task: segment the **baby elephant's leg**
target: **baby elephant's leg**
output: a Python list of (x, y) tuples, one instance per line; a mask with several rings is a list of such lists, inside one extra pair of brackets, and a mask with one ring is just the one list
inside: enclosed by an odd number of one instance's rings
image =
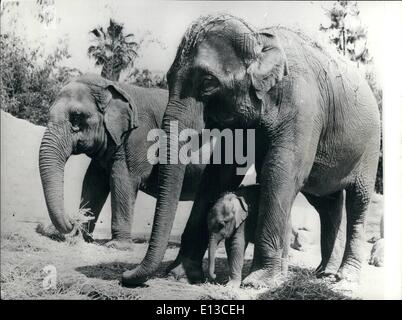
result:
[(242, 224), (235, 232), (233, 236), (225, 241), (225, 245), (227, 253), (230, 272), (230, 277), (229, 281), (227, 285), (229, 286), (238, 288), (240, 286), (242, 277), (242, 270), (244, 263), (244, 255), (246, 247), (246, 242), (244, 234), (244, 224)]

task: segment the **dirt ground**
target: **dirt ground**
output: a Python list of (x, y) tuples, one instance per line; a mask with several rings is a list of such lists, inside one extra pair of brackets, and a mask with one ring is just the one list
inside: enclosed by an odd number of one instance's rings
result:
[[(136, 288), (123, 288), (119, 283), (122, 272), (134, 268), (146, 253), (147, 243), (133, 243), (131, 251), (122, 251), (102, 246), (102, 239), (91, 245), (78, 239), (76, 243), (57, 242), (35, 232), (36, 223), (17, 222), (11, 217), (1, 220), (1, 299), (179, 299), (291, 299), (347, 299), (351, 298), (374, 299), (381, 299), (383, 295), (381, 284), (385, 282), (383, 268), (378, 268), (365, 264), (363, 268), (360, 287), (353, 293), (341, 290), (315, 277), (312, 272), (320, 261), (319, 246), (313, 246), (304, 252), (291, 249), (290, 256), (291, 270), (288, 283), (283, 284), (276, 292), (244, 288), (236, 290), (228, 290), (222, 285), (205, 284), (201, 285), (190, 285), (184, 281), (178, 281), (164, 276), (164, 269), (176, 256), (178, 249), (177, 244), (171, 243), (166, 253), (163, 265), (154, 278), (148, 281), (144, 287)], [(41, 270), (48, 265), (56, 266), (57, 273), (57, 285), (55, 289), (45, 290), (42, 285), (45, 276)], [(217, 253), (217, 280), (222, 284), (226, 281), (228, 272), (225, 251), (222, 246)], [(247, 250), (245, 269), (243, 273), (247, 274), (252, 258), (252, 245)], [(367, 242), (366, 253), (370, 251), (371, 245)], [(203, 267), (207, 267), (205, 258)]]
[[(305, 251), (290, 250), (290, 271), (288, 280), (275, 290), (242, 288), (236, 290), (228, 289), (223, 285), (227, 278), (227, 265), (224, 247), (218, 249), (217, 260), (217, 284), (190, 285), (184, 281), (177, 281), (164, 275), (164, 268), (175, 258), (178, 251), (178, 240), (187, 219), (192, 202), (180, 203), (171, 238), (171, 243), (165, 255), (164, 262), (156, 276), (149, 280), (143, 288), (124, 288), (119, 283), (122, 271), (133, 268), (142, 260), (147, 248), (146, 239), (151, 230), (155, 200), (144, 194), (140, 194), (136, 204), (133, 231), (135, 240), (130, 251), (121, 251), (101, 245), (110, 237), (110, 204), (108, 200), (101, 215), (95, 234), (96, 242), (89, 244), (77, 239), (67, 242), (58, 242), (38, 234), (35, 229), (39, 222), (47, 226), (50, 222), (47, 213), (38, 171), (38, 150), (44, 128), (35, 126), (25, 121), (17, 119), (1, 111), (1, 299), (209, 299), (383, 299), (384, 269), (364, 264), (360, 284), (353, 292), (314, 277), (313, 271), (320, 261), (318, 216), (302, 196), (298, 197), (292, 211), (293, 226), (311, 228), (315, 243)], [(67, 164), (65, 182), (66, 193), (65, 198), (67, 212), (74, 212), (78, 208), (82, 179), (89, 161), (86, 157), (73, 157)], [(366, 228), (366, 239), (379, 235), (379, 224), (382, 213), (382, 197), (376, 195), (373, 200)], [(43, 283), (45, 275), (42, 269), (49, 265), (55, 266), (57, 274), (57, 287), (44, 290)], [(253, 247), (251, 245), (246, 252), (246, 263), (242, 274), (247, 274), (252, 258)], [(372, 244), (366, 243), (365, 253), (368, 259)]]

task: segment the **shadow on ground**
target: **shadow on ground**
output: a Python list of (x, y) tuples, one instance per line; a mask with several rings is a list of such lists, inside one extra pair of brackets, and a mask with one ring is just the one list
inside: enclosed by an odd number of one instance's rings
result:
[[(135, 237), (137, 238), (132, 238), (131, 241), (134, 244), (138, 244), (149, 243), (149, 239), (144, 237)], [(103, 246), (112, 240), (108, 238), (105, 239), (93, 239), (89, 242), (91, 242), (95, 244)], [(176, 248), (180, 247), (180, 242), (172, 240), (171, 239), (168, 243), (168, 247), (166, 248)], [(61, 241), (58, 239), (54, 239), (50, 237), (48, 237), (52, 240)]]
[(114, 262), (112, 263), (102, 263), (94, 265), (77, 267), (75, 270), (83, 274), (89, 278), (95, 278), (103, 280), (120, 280), (123, 272), (135, 268), (138, 264), (134, 264), (122, 262)]
[[(95, 278), (103, 280), (120, 280), (121, 276), (124, 271), (133, 269), (140, 264), (135, 263), (117, 262), (112, 262), (110, 263), (103, 263), (92, 265), (77, 267), (75, 270), (83, 274), (89, 278)], [(228, 270), (227, 260), (223, 258), (216, 258), (216, 282), (219, 284), (223, 284), (227, 282), (228, 278), (229, 268)], [(153, 277), (154, 278), (172, 278), (167, 272), (167, 268), (172, 264), (174, 260), (170, 260), (162, 263)], [(207, 259), (203, 259), (203, 268), (205, 272), (208, 267), (208, 263)], [(245, 261), (245, 269), (249, 269), (251, 264), (251, 260)]]

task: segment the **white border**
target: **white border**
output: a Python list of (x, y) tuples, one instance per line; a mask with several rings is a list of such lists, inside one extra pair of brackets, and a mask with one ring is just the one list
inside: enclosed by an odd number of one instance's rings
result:
[(401, 20), (402, 6), (401, 2), (387, 2), (385, 9), (385, 16), (383, 28), (383, 38), (382, 49), (383, 47), (382, 63), (384, 72), (383, 95), (383, 132), (384, 138), (383, 142), (384, 158), (384, 215), (385, 257), (385, 264), (386, 278), (384, 299), (402, 299), (402, 279), (401, 275), (402, 271), (401, 256), (402, 247), (401, 226), (402, 190), (401, 186), (402, 178), (402, 132), (401, 128), (402, 122), (402, 97), (401, 93), (402, 85), (401, 81), (402, 69), (401, 58), (402, 60), (401, 41), (402, 37), (401, 33), (402, 27)]

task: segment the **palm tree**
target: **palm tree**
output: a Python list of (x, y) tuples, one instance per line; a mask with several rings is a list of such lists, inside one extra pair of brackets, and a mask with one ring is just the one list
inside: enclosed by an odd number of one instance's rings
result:
[(95, 59), (95, 65), (102, 66), (101, 76), (110, 80), (118, 81), (120, 76), (121, 71), (132, 65), (135, 59), (138, 55), (139, 43), (133, 41), (134, 35), (130, 33), (131, 34), (124, 35), (123, 30), (123, 24), (115, 22), (114, 20), (110, 19), (110, 23), (106, 31), (106, 33), (102, 27), (95, 28), (89, 32), (96, 37), (91, 41), (95, 43), (88, 48), (88, 55)]

